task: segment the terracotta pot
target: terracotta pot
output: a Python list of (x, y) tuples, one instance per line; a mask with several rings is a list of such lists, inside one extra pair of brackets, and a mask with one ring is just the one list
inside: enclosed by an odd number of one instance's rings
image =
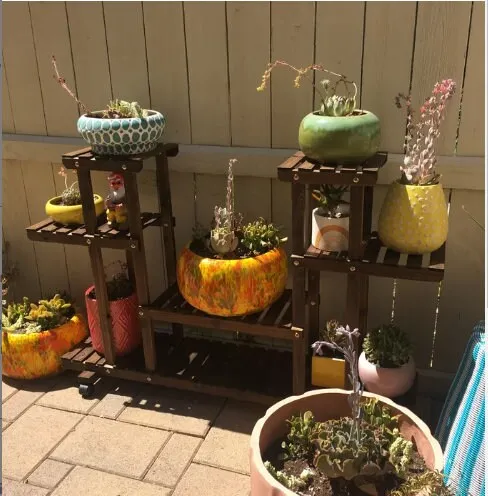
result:
[[(271, 476), (264, 466), (262, 455), (274, 442), (285, 436), (290, 426), (285, 422), (293, 415), (299, 412), (312, 411), (317, 421), (324, 421), (350, 415), (351, 411), (348, 402), (349, 391), (338, 389), (327, 389), (323, 390), (310, 391), (300, 396), (289, 397), (277, 403), (268, 409), (264, 417), (257, 421), (252, 433), (250, 451), (251, 496), (292, 496), (296, 494), (283, 486)], [(444, 462), (441, 447), (424, 422), (409, 410), (396, 404), (391, 399), (370, 393), (364, 393), (363, 396), (369, 398), (376, 397), (384, 404), (388, 405), (395, 414), (399, 414), (399, 428), (403, 436), (407, 439), (414, 439), (418, 450), (430, 469), (442, 470)]]
[(320, 214), (320, 208), (315, 208), (312, 212), (312, 238), (311, 242), (314, 247), (321, 250), (334, 252), (347, 251), (348, 249), (349, 227), (349, 217), (330, 218)]
[[(141, 342), (141, 331), (139, 319), (137, 314), (138, 308), (138, 304), (137, 295), (134, 293), (129, 297), (109, 302), (109, 309), (111, 317), (113, 337), (115, 353), (120, 356), (128, 353), (135, 349)], [(89, 296), (94, 289), (94, 285), (86, 290), (85, 297), (90, 334), (93, 348), (98, 352), (104, 354), (104, 348), (98, 312), (98, 304), (97, 300)]]
[(88, 334), (85, 321), (80, 315), (75, 315), (66, 323), (54, 329), (43, 331), (38, 333), (22, 334), (3, 332), (2, 347), (2, 375), (18, 379), (34, 379), (56, 374), (62, 370), (61, 356), (70, 351), (73, 347), (86, 338)]
[(256, 257), (232, 260), (203, 258), (186, 247), (182, 251), (177, 262), (177, 281), (180, 293), (190, 305), (208, 314), (227, 317), (247, 315), (261, 311), (276, 301), (284, 291), (287, 280), (287, 257), (285, 251), (281, 248), (276, 248)]
[(358, 362), (359, 374), (361, 381), (368, 391), (388, 397), (393, 398), (400, 396), (407, 392), (412, 386), (414, 382), (416, 373), (415, 363), (412, 356), (407, 363), (400, 367), (394, 368), (388, 368), (376, 366), (367, 360), (364, 352), (362, 352)]

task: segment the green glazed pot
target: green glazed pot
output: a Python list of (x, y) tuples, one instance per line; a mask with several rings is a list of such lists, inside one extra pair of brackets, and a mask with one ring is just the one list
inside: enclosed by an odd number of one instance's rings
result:
[(368, 111), (357, 109), (353, 115), (337, 117), (320, 115), (319, 112), (313, 112), (304, 117), (299, 127), (299, 145), (301, 150), (307, 158), (321, 162), (326, 162), (346, 164), (355, 164), (363, 162), (378, 152), (380, 144), (380, 123), (378, 117)]

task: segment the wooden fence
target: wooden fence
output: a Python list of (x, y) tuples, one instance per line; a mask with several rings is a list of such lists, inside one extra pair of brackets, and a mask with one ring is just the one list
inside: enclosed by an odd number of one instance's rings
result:
[[(275, 180), (275, 167), (297, 148), (297, 130), (300, 119), (314, 107), (313, 89), (304, 83), (299, 89), (293, 87), (293, 74), (284, 70), (274, 73), (269, 89), (262, 93), (255, 91), (268, 61), (280, 58), (300, 66), (318, 62), (359, 82), (361, 106), (376, 113), (382, 121), (382, 146), (391, 156), (375, 190), (374, 211), (375, 222), (389, 182), (397, 176), (405, 128), (405, 115), (392, 104), (397, 92), (411, 93), (416, 106), (429, 94), (435, 81), (451, 76), (459, 85), (444, 124), (438, 148), (439, 166), (450, 203), (450, 228), (444, 283), (439, 284), (371, 278), (369, 325), (390, 321), (394, 301), (394, 320), (411, 334), (419, 366), (449, 372), (455, 370), (473, 324), (484, 316), (484, 234), (462, 207), (483, 223), (484, 203), (484, 2), (9, 2), (3, 4), (2, 124), (3, 128), (3, 239), (11, 245), (10, 260), (18, 267), (13, 294), (38, 297), (59, 288), (70, 290), (81, 302), (83, 292), (92, 282), (86, 248), (28, 242), (23, 228), (42, 219), (46, 200), (62, 190), (62, 178), (57, 174), (61, 154), (80, 146), (76, 130), (77, 106), (53, 79), (50, 57), (55, 54), (62, 74), (88, 108), (100, 109), (113, 97), (139, 101), (145, 107), (160, 110), (168, 118), (165, 140), (182, 143), (180, 156), (172, 161), (171, 177), (178, 249), (189, 240), (195, 221), (208, 223), (215, 205), (225, 200), (225, 170), (229, 158), (237, 158), (236, 203), (247, 219), (261, 215), (282, 225), (290, 234), (291, 214), (289, 185)], [(321, 318), (343, 317), (345, 306), (345, 275), (333, 273), (322, 275)], [(165, 285), (160, 230), (146, 230), (151, 292), (155, 297)], [(154, 167), (140, 173), (141, 206), (145, 211), (157, 208)], [(100, 173), (94, 179), (95, 190), (104, 196), (107, 189), (107, 179)], [(107, 249), (107, 263), (120, 255)]]

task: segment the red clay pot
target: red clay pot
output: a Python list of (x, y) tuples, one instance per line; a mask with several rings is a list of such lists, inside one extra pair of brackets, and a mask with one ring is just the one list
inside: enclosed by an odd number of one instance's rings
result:
[[(137, 314), (138, 306), (137, 294), (133, 293), (130, 297), (108, 302), (112, 323), (112, 328), (115, 353), (120, 356), (127, 354), (140, 345), (141, 341), (141, 331), (139, 319)], [(103, 354), (104, 350), (99, 318), (98, 311), (98, 303), (96, 299), (89, 297), (90, 293), (94, 290), (94, 285), (86, 290), (85, 297), (90, 334), (93, 348), (98, 352)]]
[[(317, 421), (324, 421), (350, 415), (351, 411), (348, 402), (349, 391), (341, 389), (322, 389), (308, 392), (300, 396), (292, 396), (277, 403), (268, 409), (264, 417), (257, 422), (253, 430), (251, 438), (250, 454), (251, 496), (292, 496), (296, 494), (283, 486), (271, 476), (264, 466), (262, 455), (273, 442), (286, 435), (290, 426), (285, 422), (293, 415), (299, 412), (312, 411)], [(400, 432), (407, 439), (414, 439), (418, 450), (429, 468), (433, 469), (442, 470), (444, 462), (441, 447), (424, 422), (409, 410), (396, 404), (388, 398), (371, 393), (364, 392), (363, 397), (376, 397), (383, 403), (389, 406), (395, 414), (400, 414), (399, 423)]]

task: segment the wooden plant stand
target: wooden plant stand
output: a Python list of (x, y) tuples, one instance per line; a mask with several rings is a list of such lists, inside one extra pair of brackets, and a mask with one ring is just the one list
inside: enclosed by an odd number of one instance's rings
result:
[[(427, 256), (401, 254), (388, 249), (381, 243), (376, 232), (371, 232), (372, 221), (373, 189), (378, 177), (378, 170), (387, 162), (387, 153), (380, 152), (357, 167), (311, 163), (300, 151), (278, 166), (278, 179), (292, 183), (292, 216), (293, 308), (293, 326), (303, 330), (307, 353), (312, 343), (317, 340), (319, 335), (320, 271), (331, 271), (347, 273), (346, 315), (345, 322), (352, 328), (358, 327), (364, 337), (367, 329), (368, 293), (369, 276), (439, 282), (444, 278), (445, 245)], [(350, 185), (349, 252), (323, 252), (311, 246), (312, 192), (319, 184)], [(308, 362), (307, 377), (311, 378)]]
[[(178, 144), (161, 144), (151, 153), (129, 157), (111, 156), (95, 156), (89, 148), (62, 155), (65, 168), (76, 170), (82, 199), (85, 226), (71, 228), (62, 226), (49, 219), (27, 228), (28, 239), (39, 241), (84, 245), (88, 247), (97, 297), (99, 314), (105, 354), (101, 356), (92, 348), (90, 338), (62, 357), (63, 368), (79, 371), (78, 383), (81, 395), (90, 395), (99, 377), (108, 376), (267, 404), (271, 404), (293, 393), (303, 393), (305, 386), (305, 346), (302, 329), (292, 327), (292, 291), (286, 290), (280, 299), (262, 312), (241, 318), (222, 318), (207, 315), (190, 306), (179, 293), (176, 283), (176, 260), (174, 230), (168, 167), (168, 158), (178, 155)], [(115, 357), (102, 254), (102, 248), (125, 249), (130, 275), (135, 284), (139, 303), (143, 346), (128, 356)], [(93, 193), (90, 171), (120, 172), (124, 177), (129, 221), (129, 231), (114, 230), (105, 222), (96, 218), (93, 201)], [(143, 230), (151, 226), (162, 226), (168, 287), (153, 303), (149, 299), (146, 258), (144, 248)], [(293, 353), (238, 344), (228, 344), (184, 337), (183, 325), (288, 340), (292, 342)], [(156, 172), (160, 211), (156, 213), (140, 213), (137, 181), (137, 173), (142, 170), (144, 161), (151, 157), (156, 157)], [(155, 333), (154, 321), (164, 321), (172, 324), (172, 334)]]

